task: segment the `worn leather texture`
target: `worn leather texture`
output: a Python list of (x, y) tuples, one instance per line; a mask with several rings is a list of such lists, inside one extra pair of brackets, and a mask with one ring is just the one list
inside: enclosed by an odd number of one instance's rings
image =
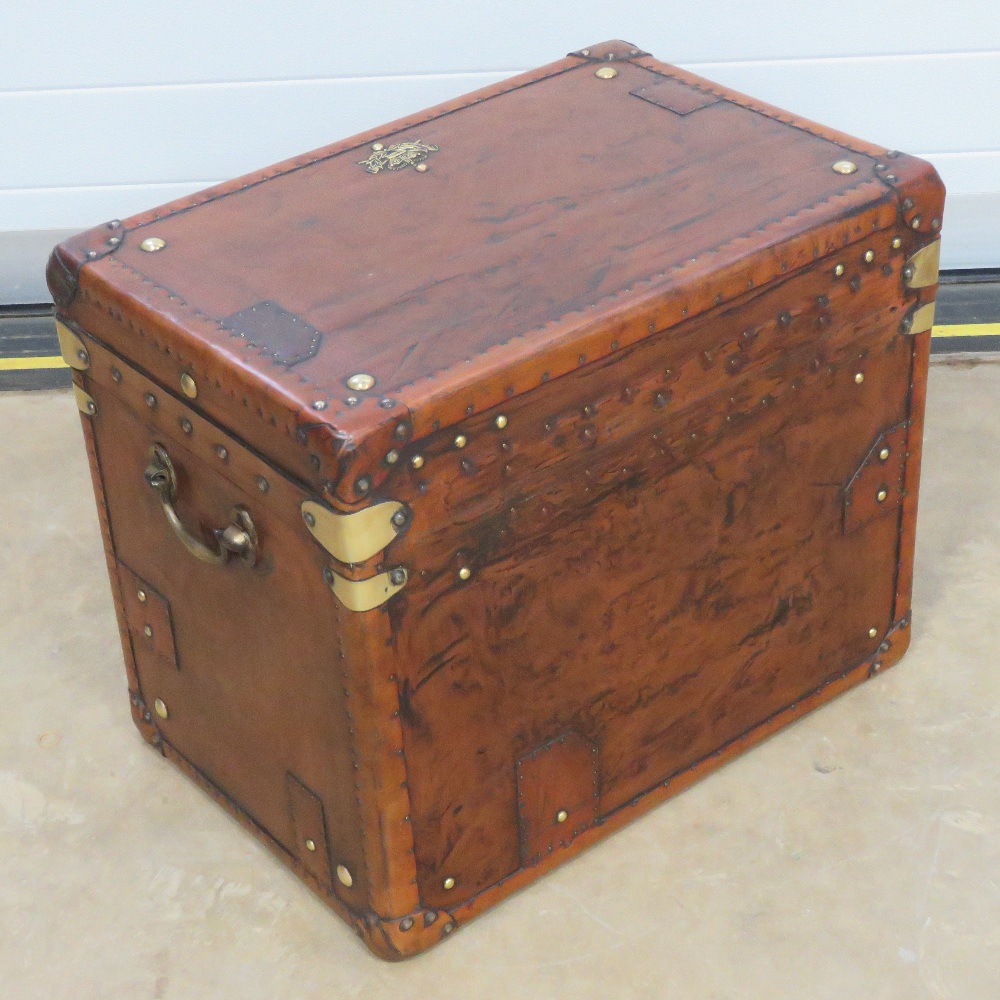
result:
[[(123, 638), (134, 714), (143, 734), (271, 846), (384, 958), (409, 956), (793, 718), (898, 659), (907, 643), (928, 334), (907, 335), (900, 321), (937, 288), (908, 289), (903, 264), (940, 230), (944, 191), (931, 166), (807, 122), (659, 62), (625, 42), (614, 42), (165, 207), (93, 230), (57, 248), (49, 271), (61, 318), (84, 340), (91, 366), (73, 375), (97, 405), (84, 417)], [(198, 562), (180, 542), (143, 475), (152, 443), (166, 447), (177, 471), (177, 517), (210, 547), (238, 506), (250, 512), (260, 541), (257, 564)], [(306, 499), (343, 514), (391, 499), (406, 505), (407, 523), (386, 547), (361, 563), (341, 564), (320, 546), (302, 515)], [(370, 611), (349, 611), (330, 585), (398, 572), (399, 592)]]

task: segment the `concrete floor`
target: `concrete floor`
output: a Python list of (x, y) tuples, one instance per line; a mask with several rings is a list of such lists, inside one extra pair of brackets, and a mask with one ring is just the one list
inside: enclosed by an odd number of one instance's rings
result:
[(77, 415), (67, 393), (0, 394), (0, 996), (25, 999), (276, 997), (596, 998), (671, 997), (697, 1000), (996, 999), (1000, 994), (1000, 468), (1000, 365), (932, 368), (911, 651), (897, 668), (835, 701), (467, 927), (435, 951), (399, 966), (371, 958), (349, 930), (212, 802), (141, 741), (129, 718), (121, 656)]

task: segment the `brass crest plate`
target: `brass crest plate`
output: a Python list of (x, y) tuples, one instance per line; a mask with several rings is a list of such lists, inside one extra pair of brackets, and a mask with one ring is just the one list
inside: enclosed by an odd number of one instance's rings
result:
[(365, 160), (357, 162), (370, 173), (376, 174), (384, 170), (394, 171), (417, 165), (427, 159), (429, 154), (439, 150), (439, 146), (417, 140), (411, 140), (385, 146), (381, 143), (373, 143), (371, 155)]

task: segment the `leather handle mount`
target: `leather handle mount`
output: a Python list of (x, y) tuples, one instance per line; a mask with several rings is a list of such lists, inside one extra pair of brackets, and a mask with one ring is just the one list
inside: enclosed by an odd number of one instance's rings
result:
[(158, 496), (169, 524), (186, 549), (197, 559), (208, 564), (224, 565), (233, 554), (250, 566), (255, 565), (258, 555), (258, 539), (250, 514), (246, 509), (238, 506), (233, 508), (231, 523), (224, 528), (213, 530), (215, 547), (206, 544), (184, 526), (174, 506), (177, 494), (177, 478), (173, 463), (164, 445), (154, 442), (149, 453), (149, 461), (144, 474), (146, 482)]

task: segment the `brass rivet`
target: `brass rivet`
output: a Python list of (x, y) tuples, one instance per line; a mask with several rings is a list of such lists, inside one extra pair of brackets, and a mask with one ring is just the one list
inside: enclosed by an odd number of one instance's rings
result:
[(461, 449), (465, 447), (467, 443), (467, 439), (466, 435), (458, 434), (454, 440), (454, 445), (457, 449)]
[(261, 492), (266, 493), (269, 489), (269, 483), (267, 479), (262, 476), (258, 476), (256, 481), (258, 488)]
[(144, 400), (151, 409), (157, 405), (157, 401), (155, 396), (152, 392), (148, 392), (144, 394)]
[(154, 702), (154, 711), (160, 718), (167, 719), (169, 716), (169, 712), (164, 702), (161, 698), (156, 698)]
[(883, 447), (879, 453), (879, 457), (881, 461), (886, 461), (890, 455), (890, 449), (887, 447)]
[(316, 850), (316, 844), (314, 840), (308, 837), (305, 841), (305, 846), (308, 851), (313, 852)]
[(93, 415), (97, 413), (97, 408), (96, 404), (93, 400), (89, 400), (86, 404), (86, 410), (89, 414)]
[(307, 511), (303, 513), (303, 518), (307, 526), (311, 528), (315, 526), (316, 522), (315, 517), (311, 512)]
[(866, 263), (872, 263), (875, 259), (875, 252), (869, 248), (864, 255), (864, 259)]
[(414, 469), (420, 469), (424, 464), (424, 459), (420, 454), (414, 455), (411, 459), (411, 464)]
[(876, 495), (876, 499), (878, 503), (884, 502), (887, 498), (888, 494), (885, 489), (880, 489)]
[(401, 527), (407, 523), (407, 514), (405, 510), (401, 509), (396, 511), (391, 518), (392, 523), (398, 527)]
[(385, 458), (386, 464), (393, 465), (397, 463), (399, 458), (399, 453), (397, 449), (392, 449), (386, 454)]
[(857, 166), (853, 161), (845, 160), (839, 160), (832, 165), (832, 169), (839, 174), (847, 175), (852, 174), (858, 170)]
[(371, 482), (370, 478), (366, 476), (362, 476), (357, 479), (355, 483), (355, 492), (361, 494), (367, 494), (371, 487)]
[(159, 251), (166, 247), (166, 241), (158, 237), (148, 237), (139, 244), (139, 248), (143, 251), (151, 253)]
[(858, 384), (864, 383), (865, 376), (862, 372), (858, 372), (854, 377), (854, 381)]
[(409, 930), (413, 927), (414, 921), (412, 917), (408, 916), (403, 918), (400, 922), (399, 926), (400, 930), (405, 932)]
[(228, 451), (226, 447), (222, 445), (217, 445), (215, 448), (215, 452), (220, 460), (225, 461), (228, 459)]
[(396, 567), (390, 572), (389, 577), (391, 584), (398, 586), (404, 585), (407, 579), (407, 575), (406, 570), (402, 567)]
[(881, 661), (875, 661), (873, 665), (873, 669), (876, 673), (881, 669), (883, 665)]
[(379, 142), (374, 142), (371, 147), (373, 151), (381, 151), (384, 147), (383, 143)]
[(902, 245), (902, 241), (900, 237), (896, 237), (892, 240), (891, 245), (893, 249), (900, 249)]
[(562, 809), (557, 812), (556, 817), (556, 822), (561, 824), (567, 821), (569, 813), (564, 809)]
[(614, 67), (604, 66), (595, 71), (595, 76), (601, 79), (613, 79), (618, 75), (618, 71)]
[(153, 630), (150, 625), (146, 624), (143, 629), (144, 635), (148, 638), (152, 638), (153, 634)]
[(328, 405), (326, 401), (321, 400), (317, 400), (312, 403), (312, 407), (314, 410), (321, 411), (326, 409)]
[(354, 396), (349, 396), (345, 401), (347, 405), (352, 407), (358, 405), (359, 399)]
[(454, 924), (450, 921), (442, 926), (442, 932), (447, 935), (452, 933), (454, 929)]
[(472, 575), (471, 571), (469, 567), (461, 567), (458, 573), (459, 578), (464, 581), (469, 579)]
[(112, 379), (116, 383), (121, 383), (123, 377), (121, 371), (116, 367), (112, 367), (111, 372)]
[(501, 414), (496, 417), (495, 421), (495, 425), (497, 429), (504, 429), (508, 424), (508, 418), (504, 415)]
[(140, 602), (145, 603), (147, 599), (146, 592), (142, 589), (137, 589), (137, 597)]
[(842, 263), (838, 263), (835, 267), (833, 272), (836, 277), (842, 276), (845, 272), (845, 267)]
[(353, 876), (347, 867), (342, 864), (338, 864), (336, 869), (338, 880), (345, 886), (350, 888), (353, 884)]
[(456, 883), (454, 877), (448, 876), (443, 881), (443, 889), (448, 890), (453, 889)]
[(358, 373), (349, 377), (346, 381), (347, 387), (354, 391), (367, 391), (374, 387), (376, 383), (375, 377), (366, 373)]
[(920, 216), (915, 216), (911, 223), (911, 227), (915, 230), (919, 228), (921, 224), (922, 220)]
[(868, 634), (870, 638), (874, 638), (877, 636), (878, 632), (876, 628), (871, 627)]
[(420, 163), (415, 165), (414, 169), (419, 172), (427, 172), (429, 168), (427, 163)]
[(197, 383), (189, 373), (185, 372), (180, 375), (180, 383), (183, 393), (190, 398), (195, 398), (198, 393)]
[(181, 418), (179, 422), (181, 427), (185, 434), (190, 435), (193, 431), (193, 426), (191, 422), (188, 418), (184, 417), (185, 418)]

